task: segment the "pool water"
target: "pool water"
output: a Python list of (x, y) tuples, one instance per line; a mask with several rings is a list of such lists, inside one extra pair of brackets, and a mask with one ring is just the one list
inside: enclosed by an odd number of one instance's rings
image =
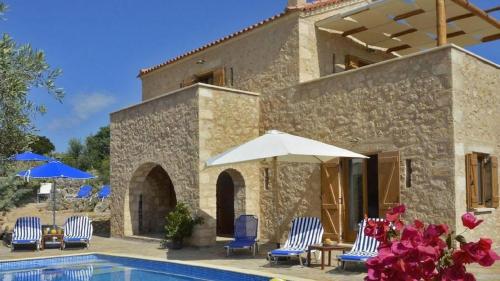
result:
[(51, 258), (6, 262), (0, 262), (0, 281), (32, 281), (36, 280), (45, 281), (117, 281), (121, 280), (128, 281), (198, 281), (202, 280), (207, 281), (268, 281), (271, 277), (266, 277), (209, 268), (158, 261), (103, 255), (84, 255), (80, 256), (75, 256)]

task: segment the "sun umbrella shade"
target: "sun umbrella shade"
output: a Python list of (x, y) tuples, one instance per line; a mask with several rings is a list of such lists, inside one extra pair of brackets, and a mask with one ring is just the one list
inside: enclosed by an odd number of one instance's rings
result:
[(19, 172), (17, 175), (28, 179), (30, 178), (37, 179), (46, 179), (65, 178), (78, 180), (82, 180), (96, 178), (93, 175), (88, 173), (69, 166), (58, 161), (53, 161), (48, 163), (38, 166), (28, 170)]
[(273, 130), (257, 138), (211, 158), (206, 162), (207, 166), (215, 166), (263, 160), (271, 160), (275, 158), (278, 162), (317, 163), (326, 162), (338, 157), (357, 158), (369, 158), (363, 155), (344, 149), (317, 141)]
[(31, 152), (26, 152), (18, 154), (17, 154), (10, 157), (10, 160), (17, 161), (49, 161), (52, 159), (51, 158), (41, 155)]
[[(69, 166), (58, 161), (51, 161), (51, 162), (32, 168), (28, 170), (19, 172), (16, 176), (24, 177), (27, 181), (31, 178), (36, 179), (55, 179), (59, 178), (64, 179), (79, 180), (83, 180), (95, 178), (93, 175), (88, 173)], [(55, 184), (52, 190), (53, 214), (53, 225), (55, 228), (56, 222), (55, 216), (56, 218), (55, 188)]]

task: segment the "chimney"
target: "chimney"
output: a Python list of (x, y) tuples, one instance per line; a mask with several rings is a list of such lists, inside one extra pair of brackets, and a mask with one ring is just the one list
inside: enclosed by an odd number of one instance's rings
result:
[(307, 0), (288, 0), (288, 5), (287, 7), (289, 8), (293, 8), (302, 7), (306, 5), (307, 4)]

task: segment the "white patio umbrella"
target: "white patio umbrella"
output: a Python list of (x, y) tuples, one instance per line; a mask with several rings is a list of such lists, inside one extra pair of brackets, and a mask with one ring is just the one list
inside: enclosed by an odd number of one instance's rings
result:
[(281, 162), (312, 163), (323, 163), (339, 157), (358, 158), (369, 158), (363, 155), (341, 148), (314, 140), (285, 133), (276, 130), (272, 130), (263, 135), (211, 158), (206, 163), (207, 166), (215, 166), (265, 160), (271, 160)]
[(211, 158), (206, 161), (206, 167), (261, 161), (271, 161), (273, 164), (273, 186), (277, 191), (278, 185), (277, 179), (278, 171), (278, 167), (277, 162), (314, 163), (320, 164), (334, 159), (339, 157), (354, 158), (369, 158), (363, 155), (341, 148), (314, 140), (285, 133), (276, 130), (272, 130), (263, 135)]

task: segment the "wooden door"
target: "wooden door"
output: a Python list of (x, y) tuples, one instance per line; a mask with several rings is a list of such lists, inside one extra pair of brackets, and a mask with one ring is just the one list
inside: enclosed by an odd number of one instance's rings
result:
[(400, 203), (400, 156), (398, 151), (395, 152), (383, 152), (378, 155), (378, 184), (379, 192), (378, 190), (379, 204), (379, 216), (384, 219), (386, 212), (395, 206)]
[(340, 166), (338, 161), (334, 162), (322, 164), (321, 183), (321, 199), (322, 203), (321, 208), (321, 221), (324, 228), (324, 239), (328, 238), (335, 241), (339, 241), (342, 239), (340, 226), (341, 210), (341, 199)]

